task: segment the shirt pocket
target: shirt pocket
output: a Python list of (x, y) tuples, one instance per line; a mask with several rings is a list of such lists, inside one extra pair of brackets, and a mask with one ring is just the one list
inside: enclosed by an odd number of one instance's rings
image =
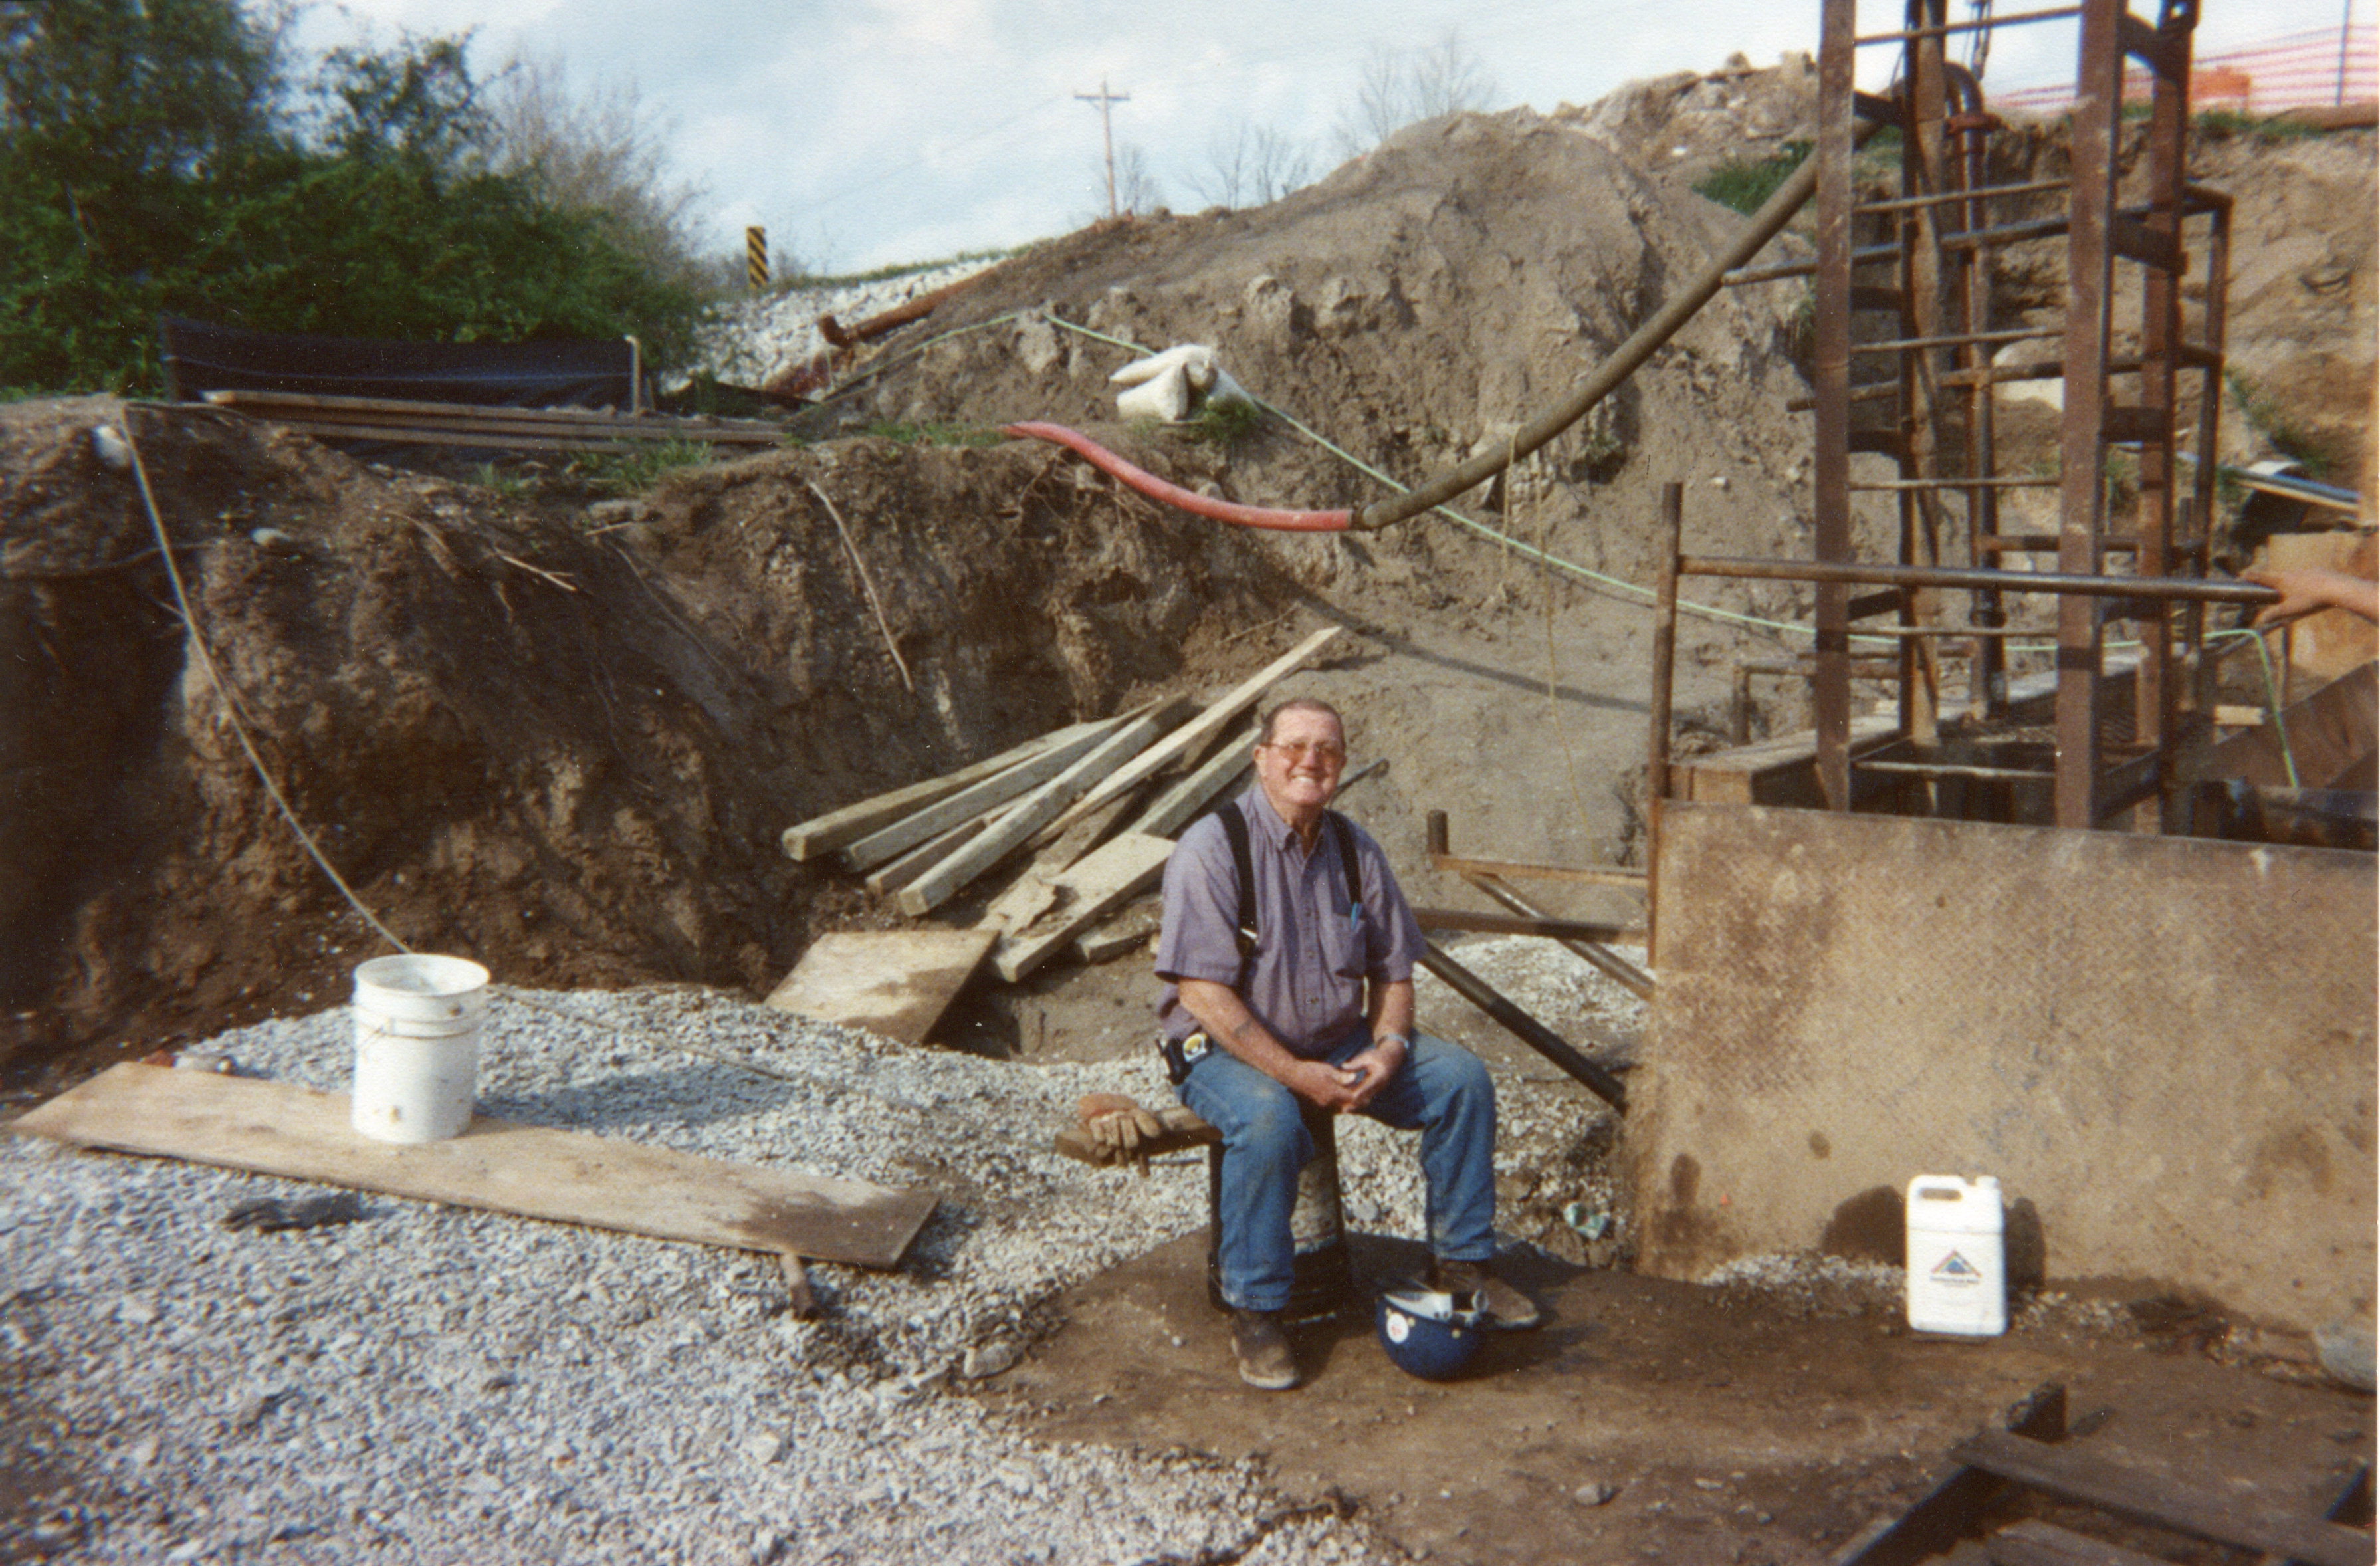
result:
[(1362, 919), (1351, 920), (1344, 907), (1340, 907), (1326, 917), (1318, 944), (1330, 972), (1344, 978), (1360, 981), (1366, 977), (1370, 966), (1369, 943)]

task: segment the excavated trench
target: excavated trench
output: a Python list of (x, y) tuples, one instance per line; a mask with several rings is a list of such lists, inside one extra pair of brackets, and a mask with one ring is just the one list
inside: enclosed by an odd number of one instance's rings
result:
[[(904, 448), (863, 440), (681, 472), (603, 524), (574, 495), (530, 496), (364, 464), (230, 414), (85, 402), (18, 405), (0, 426), (0, 625), (6, 625), (6, 865), (0, 871), (0, 1059), (15, 1089), (261, 1016), (335, 1002), (354, 963), (381, 943), (304, 848), (239, 742), (235, 715), (296, 817), (365, 907), (409, 946), (473, 953), (516, 982), (568, 987), (684, 980), (752, 991), (783, 976), (819, 918), (858, 915), (854, 894), (783, 860), (775, 839), (789, 821), (1196, 676), (1214, 625), (1275, 620), (1295, 589), (1280, 568), (1228, 533), (1123, 499), (1035, 449)], [(103, 460), (90, 432), (103, 424), (132, 432), (189, 595), (188, 633), (132, 473)], [(916, 688), (909, 689), (866, 604), (853, 554), (865, 561)], [(848, 548), (811, 485), (832, 496), (853, 534)]]

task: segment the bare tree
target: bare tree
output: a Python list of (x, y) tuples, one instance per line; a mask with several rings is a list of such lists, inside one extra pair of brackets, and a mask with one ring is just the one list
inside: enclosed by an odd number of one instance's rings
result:
[(1458, 30), (1450, 29), (1434, 45), (1402, 51), (1381, 44), (1373, 45), (1359, 77), (1355, 98), (1341, 115), (1337, 134), (1342, 152), (1351, 156), (1368, 150), (1407, 125), (1451, 113), (1483, 109), (1492, 104), (1500, 90), (1482, 60), (1462, 42)]
[(1249, 188), (1252, 129), (1245, 119), (1235, 119), (1208, 139), (1205, 169), (1190, 176), (1191, 189), (1206, 205), (1234, 209), (1241, 207), (1243, 194)]
[(1271, 127), (1252, 126), (1245, 119), (1234, 119), (1208, 139), (1206, 167), (1189, 179), (1193, 192), (1206, 204), (1233, 209), (1269, 204), (1307, 182), (1313, 160), (1307, 148)]
[(1308, 183), (1313, 175), (1313, 153), (1309, 144), (1293, 140), (1270, 127), (1257, 127), (1252, 138), (1248, 174), (1254, 204), (1264, 204), (1279, 200)]
[(585, 97), (572, 95), (561, 59), (516, 56), (497, 77), (490, 101), (497, 169), (528, 178), (546, 198), (560, 206), (601, 213), (630, 251), (658, 268), (691, 278), (712, 269), (698, 259), (698, 188), (673, 178), (667, 167), (666, 129), (649, 121), (633, 83), (612, 83)]
[(1500, 87), (1481, 58), (1463, 44), (1458, 30), (1450, 29), (1434, 45), (1414, 51), (1407, 59), (1407, 79), (1412, 115), (1408, 123), (1454, 113), (1487, 109), (1496, 99)]
[(1126, 141), (1117, 143), (1115, 157), (1115, 195), (1118, 211), (1131, 213), (1147, 213), (1165, 205), (1165, 198), (1152, 172), (1145, 151), (1138, 144)]

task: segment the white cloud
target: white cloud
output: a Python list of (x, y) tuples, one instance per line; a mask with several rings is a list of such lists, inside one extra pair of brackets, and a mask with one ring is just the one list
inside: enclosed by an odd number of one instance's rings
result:
[[(1312, 141), (1327, 165), (1330, 130), (1372, 45), (1426, 45), (1454, 27), (1499, 80), (1506, 103), (1588, 103), (1633, 78), (1718, 67), (1738, 51), (1760, 66), (1816, 44), (1817, 1), (1698, 0), (1652, 6), (1617, 0), (1231, 0), (1124, 6), (1111, 0), (357, 0), (353, 10), (432, 32), (479, 26), (483, 67), (522, 44), (564, 57), (577, 84), (634, 79), (648, 109), (674, 126), (674, 152), (684, 174), (709, 188), (718, 245), (730, 249), (752, 220), (787, 236), (830, 236), (844, 264), (869, 265), (1023, 240), (1062, 230), (1085, 212), (1100, 141), (1097, 109), (1073, 97), (1107, 82), (1132, 101), (1115, 107), (1115, 135), (1144, 149), (1159, 178), (1181, 202), (1209, 136), (1236, 116)], [(2265, 0), (2208, 9), (2202, 49), (2338, 24), (2338, 0)], [(1996, 34), (1988, 82), (2002, 88), (2055, 81), (2072, 73), (2072, 23)], [(1898, 0), (1864, 0), (1862, 28), (1878, 31), (1899, 23)], [(1863, 76), (1888, 74), (1886, 50)]]

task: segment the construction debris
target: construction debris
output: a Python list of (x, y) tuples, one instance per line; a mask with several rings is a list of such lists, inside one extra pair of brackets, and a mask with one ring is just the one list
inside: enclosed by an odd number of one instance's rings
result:
[[(786, 853), (807, 859), (839, 845), (845, 868), (869, 871), (870, 892), (896, 894), (904, 913), (928, 915), (1028, 844), (1045, 849), (989, 906), (972, 931), (896, 932), (822, 937), (770, 999), (769, 1004), (828, 1020), (853, 1022), (911, 1043), (921, 1040), (988, 948), (1001, 981), (1017, 983), (1157, 880), (1177, 832), (1246, 768), (1255, 738), (1252, 730), (1206, 754), (1217, 736), (1340, 633), (1334, 626), (1315, 634), (1183, 722), (1187, 704), (1149, 705), (1099, 722), (1075, 724), (971, 767), (829, 813), (783, 832)], [(1169, 769), (1190, 768), (1120, 834), (1100, 845), (1099, 835), (1123, 820), (1143, 787)]]
[[(2315, 1566), (2367, 1566), (2374, 1555), (2372, 1536), (2336, 1521), (2371, 1506), (2370, 1463), (2357, 1463), (2342, 1484), (2323, 1453), (2308, 1451), (2304, 1485), (2279, 1491), (2222, 1470), (2204, 1446), (2158, 1459), (2099, 1452), (2082, 1443), (2080, 1423), (2070, 1431), (2066, 1390), (2051, 1383), (2012, 1410), (2009, 1428), (1982, 1431), (1951, 1451), (1955, 1467), (1901, 1515), (1882, 1521), (1837, 1557), (1840, 1566), (1909, 1566), (1930, 1558), (1968, 1559), (1968, 1551), (2006, 1566), (2159, 1566), (2160, 1561), (2200, 1559), (2206, 1542)], [(2304, 1510), (2300, 1491), (2328, 1490), (2328, 1505)], [(2056, 1521), (2022, 1513), (2029, 1502), (2034, 1511), (2055, 1510)]]

